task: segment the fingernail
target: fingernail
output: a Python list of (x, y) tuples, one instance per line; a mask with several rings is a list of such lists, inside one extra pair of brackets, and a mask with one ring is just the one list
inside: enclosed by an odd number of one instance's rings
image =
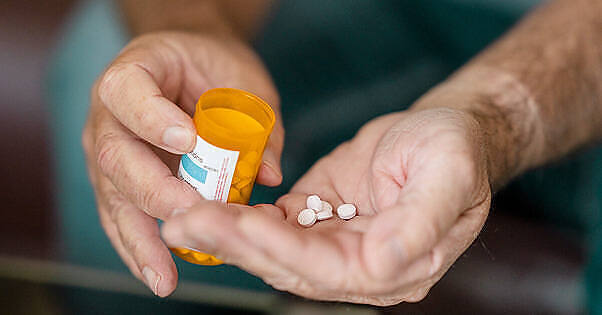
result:
[(142, 273), (146, 281), (146, 285), (151, 289), (154, 294), (158, 296), (158, 291), (159, 283), (161, 278), (157, 274), (157, 273), (147, 266), (145, 266), (142, 271)]
[(189, 210), (183, 208), (179, 208), (174, 210), (173, 210), (170, 217), (174, 217), (185, 213)]
[(272, 149), (272, 148), (268, 146), (264, 151), (263, 156), (263, 163), (275, 173), (276, 175), (281, 176), (281, 172), (279, 168), (280, 167), (277, 167), (279, 159)]
[(191, 148), (192, 144), (193, 136), (189, 130), (185, 128), (177, 126), (173, 126), (175, 127), (170, 127), (165, 130), (162, 137), (162, 140), (165, 145), (175, 150), (183, 152), (188, 152)]
[(263, 161), (263, 164), (271, 170), (276, 176), (281, 177), (282, 177), (282, 175), (279, 169), (277, 168), (269, 162), (267, 161)]

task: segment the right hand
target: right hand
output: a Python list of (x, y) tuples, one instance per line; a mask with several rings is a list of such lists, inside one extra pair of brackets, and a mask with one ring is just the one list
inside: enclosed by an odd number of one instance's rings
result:
[(257, 183), (269, 186), (279, 185), (282, 180), (280, 162), (284, 133), (279, 113), (279, 97), (271, 80), (258, 57), (241, 41), (229, 36), (213, 36), (174, 32), (166, 32), (141, 36), (125, 47), (94, 84), (91, 93), (90, 113), (82, 135), (90, 178), (94, 187), (101, 224), (117, 252), (134, 275), (145, 283), (158, 296), (167, 296), (175, 289), (177, 282), (177, 271), (168, 249), (160, 238), (156, 218), (164, 220), (170, 217), (174, 209), (189, 207), (201, 200), (200, 195), (187, 184), (174, 177), (180, 155), (191, 151), (195, 147), (196, 131), (191, 117), (198, 97), (206, 90), (219, 87), (239, 88), (254, 93), (273, 106), (277, 116), (277, 122), (268, 143), (257, 178)]

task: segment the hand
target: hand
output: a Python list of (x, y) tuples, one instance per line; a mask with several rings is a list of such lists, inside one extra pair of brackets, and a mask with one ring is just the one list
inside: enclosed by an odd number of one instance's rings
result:
[[(312, 299), (386, 305), (407, 301), (419, 301), (459, 256), (475, 239), (483, 225), (490, 205), (491, 193), (479, 127), (475, 120), (465, 112), (449, 109), (432, 109), (393, 114), (381, 117), (365, 125), (352, 140), (343, 144), (315, 164), (277, 204), (284, 212), (281, 216), (264, 214), (275, 212), (272, 206), (261, 206), (259, 211), (242, 211), (216, 205), (193, 207), (187, 213), (168, 220), (161, 229), (164, 240), (172, 246), (184, 245), (213, 253), (228, 263), (234, 264), (258, 276), (276, 288)], [(358, 208), (358, 216), (348, 221), (337, 218), (319, 222), (311, 228), (301, 228), (296, 221), (297, 215), (305, 206), (306, 196), (317, 193), (335, 207), (343, 203), (354, 203)]]
[(166, 296), (174, 290), (177, 282), (177, 272), (168, 249), (160, 239), (156, 218), (166, 220), (174, 209), (190, 206), (200, 201), (201, 197), (187, 184), (174, 177), (180, 154), (190, 152), (195, 145), (196, 133), (191, 117), (197, 98), (206, 90), (217, 87), (230, 87), (243, 89), (257, 94), (273, 106), (278, 116), (276, 125), (269, 141), (257, 179), (260, 184), (274, 186), (281, 183), (280, 158), (283, 142), (283, 130), (279, 117), (277, 93), (268, 75), (258, 59), (243, 43), (225, 36), (217, 37), (184, 33), (158, 33), (134, 39), (112, 63), (92, 88), (90, 113), (83, 135), (83, 141), (90, 177), (95, 190), (101, 224), (116, 250), (134, 275), (143, 281), (159, 296)]

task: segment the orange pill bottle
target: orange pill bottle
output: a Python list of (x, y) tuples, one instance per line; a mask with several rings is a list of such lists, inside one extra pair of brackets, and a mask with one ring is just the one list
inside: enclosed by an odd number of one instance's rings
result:
[[(178, 172), (178, 176), (192, 186), (206, 199), (231, 203), (248, 204), (257, 173), (261, 164), (264, 149), (275, 122), (275, 115), (271, 107), (260, 98), (246, 91), (229, 88), (217, 88), (205, 92), (198, 101), (193, 119), (197, 132), (196, 146), (193, 151), (182, 156)], [(202, 265), (218, 265), (223, 262), (209, 254), (199, 252), (192, 249), (182, 248), (173, 248), (172, 251), (181, 258), (189, 262)]]

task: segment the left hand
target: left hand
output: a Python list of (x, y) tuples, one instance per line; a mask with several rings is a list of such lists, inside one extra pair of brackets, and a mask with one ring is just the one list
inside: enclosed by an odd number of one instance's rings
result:
[[(163, 238), (169, 245), (190, 247), (214, 254), (225, 262), (236, 265), (258, 276), (277, 289), (288, 291), (311, 299), (387, 305), (421, 300), (457, 258), (476, 238), (485, 221), (491, 201), (491, 192), (482, 140), (482, 132), (474, 119), (464, 111), (440, 108), (420, 111), (410, 111), (383, 116), (365, 125), (352, 140), (344, 144), (316, 163), (276, 205), (261, 205), (255, 208), (206, 201), (166, 221), (162, 229)], [(336, 218), (316, 223), (312, 228), (302, 228), (297, 222), (297, 214), (305, 208), (306, 196), (316, 194), (333, 205)], [(336, 217), (336, 207), (343, 203), (354, 203), (358, 209), (358, 216), (346, 222)]]

